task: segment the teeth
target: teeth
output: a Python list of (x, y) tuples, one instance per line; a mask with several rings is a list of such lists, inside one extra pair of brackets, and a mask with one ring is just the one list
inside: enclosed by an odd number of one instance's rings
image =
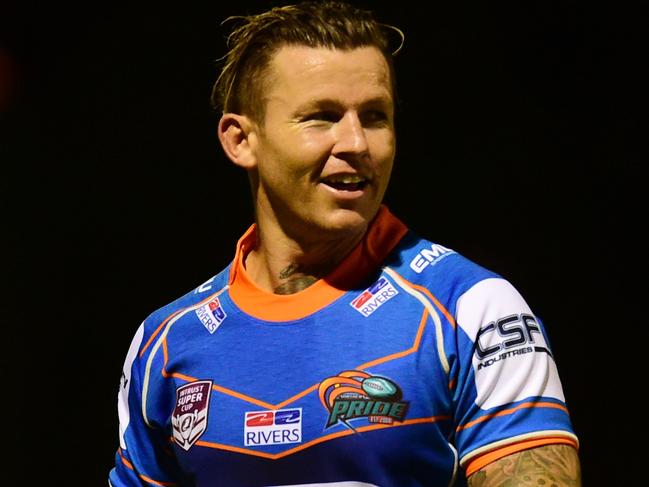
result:
[(325, 181), (331, 183), (353, 184), (357, 184), (365, 181), (365, 179), (358, 175), (342, 174), (344, 175), (333, 175), (329, 177), (325, 178)]

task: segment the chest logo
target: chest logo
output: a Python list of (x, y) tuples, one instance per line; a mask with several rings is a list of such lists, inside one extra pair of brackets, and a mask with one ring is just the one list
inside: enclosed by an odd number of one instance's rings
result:
[(298, 443), (302, 441), (302, 408), (245, 412), (244, 435), (244, 446), (250, 446), (277, 445), (277, 444)]
[(382, 276), (371, 286), (365, 290), (352, 301), (350, 303), (351, 306), (365, 317), (369, 316), (377, 310), (381, 306), (390, 299), (398, 294), (398, 291), (387, 278)]
[(340, 423), (355, 431), (349, 421), (366, 418), (369, 423), (392, 425), (395, 421), (402, 422), (407, 414), (409, 401), (402, 401), (402, 392), (399, 386), (393, 381), (387, 378), (379, 376), (374, 376), (362, 371), (353, 370), (342, 372), (336, 376), (325, 379), (319, 386), (319, 395), (322, 405), (328, 410), (329, 414), (325, 428), (328, 428)]
[(171, 418), (172, 422), (173, 436), (174, 441), (182, 448), (187, 451), (193, 446), (198, 439), (207, 429), (207, 424), (210, 398), (212, 385), (212, 381), (208, 380), (192, 382), (176, 389), (176, 406)]

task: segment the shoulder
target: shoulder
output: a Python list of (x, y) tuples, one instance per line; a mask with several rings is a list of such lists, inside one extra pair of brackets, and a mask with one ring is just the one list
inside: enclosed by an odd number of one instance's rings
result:
[(516, 315), (524, 317), (533, 313), (525, 300), (512, 283), (498, 273), (486, 268), (445, 245), (421, 237), (410, 231), (383, 265), (399, 284), (425, 295), (439, 308), (443, 309), (451, 321), (458, 325), (470, 336), (475, 336), (485, 321)]
[(490, 282), (499, 282), (511, 287), (503, 277), (466, 257), (459, 252), (443, 244), (429, 240), (409, 231), (383, 265), (392, 269), (409, 284), (423, 287), (437, 295), (444, 296), (454, 301), (458, 300), (468, 292), (480, 285), (488, 287)]
[(499, 277), (496, 273), (471, 260), (455, 250), (441, 243), (424, 238), (411, 231), (409, 231), (400, 242), (392, 256), (390, 264), (395, 266), (404, 275), (418, 281), (425, 282), (433, 277), (438, 278), (443, 274), (454, 279), (483, 279), (489, 277)]
[(159, 333), (164, 326), (166, 324), (186, 311), (202, 305), (216, 294), (228, 288), (230, 265), (222, 270), (222, 271), (195, 287), (190, 291), (163, 306), (155, 310), (147, 316), (143, 323), (143, 339)]

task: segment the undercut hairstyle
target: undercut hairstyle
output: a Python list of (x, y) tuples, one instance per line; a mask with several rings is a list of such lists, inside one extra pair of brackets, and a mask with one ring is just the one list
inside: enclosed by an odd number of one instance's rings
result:
[(403, 45), (404, 35), (397, 27), (379, 23), (371, 12), (339, 1), (306, 1), (299, 4), (277, 7), (257, 15), (229, 17), (226, 21), (240, 21), (227, 38), (228, 53), (220, 59), (224, 63), (219, 76), (213, 87), (211, 101), (215, 110), (225, 113), (235, 113), (248, 116), (263, 125), (266, 103), (264, 96), (270, 78), (269, 67), (275, 53), (282, 47), (289, 46), (325, 47), (331, 49), (350, 50), (356, 48), (372, 46), (380, 50), (388, 64), (393, 95), (396, 99), (396, 87), (393, 58)]

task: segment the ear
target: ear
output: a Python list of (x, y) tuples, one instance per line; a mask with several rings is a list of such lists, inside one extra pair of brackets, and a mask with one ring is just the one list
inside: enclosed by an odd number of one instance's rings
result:
[(225, 153), (235, 164), (248, 170), (256, 167), (257, 163), (255, 152), (256, 140), (256, 124), (250, 120), (247, 116), (231, 113), (225, 113), (221, 118), (218, 125), (218, 136), (223, 149)]

